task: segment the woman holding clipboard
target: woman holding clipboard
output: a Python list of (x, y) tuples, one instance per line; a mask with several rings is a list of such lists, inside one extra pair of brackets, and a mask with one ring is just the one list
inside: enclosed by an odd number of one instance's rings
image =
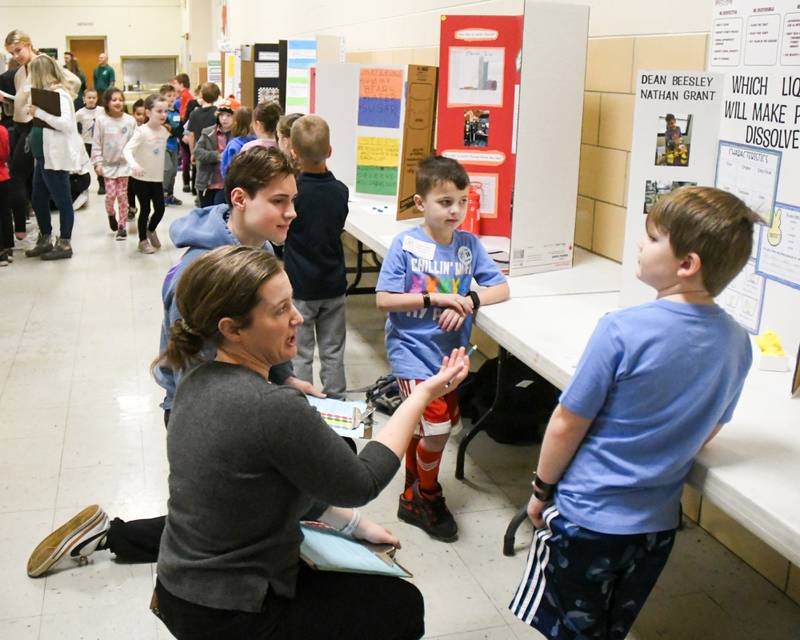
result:
[[(26, 237), (25, 222), (30, 196), (27, 185), (34, 168), (32, 156), (26, 149), (26, 145), (31, 126), (32, 117), (27, 108), (30, 103), (30, 91), (31, 85), (28, 65), (40, 53), (33, 47), (30, 35), (16, 28), (6, 36), (4, 44), (8, 52), (19, 67), (14, 77), (15, 96), (13, 101), (14, 143), (9, 164), (11, 179), (9, 199), (14, 216), (17, 240), (22, 240)], [(67, 70), (64, 70), (69, 92), (75, 94), (80, 87), (80, 80)], [(0, 101), (7, 99), (0, 96)]]
[[(70, 92), (70, 83), (63, 70), (55, 60), (44, 54), (33, 58), (28, 67), (33, 102), (26, 109), (33, 119), (29, 137), (29, 146), (35, 162), (33, 180), (32, 204), (39, 226), (39, 234), (35, 246), (25, 252), (27, 257), (39, 257), (44, 260), (72, 258), (71, 238), (74, 221), (74, 213), (70, 188), (70, 172), (79, 170), (87, 161), (86, 151), (76, 125), (73, 101), (73, 96)], [(52, 198), (60, 213), (60, 238), (53, 242), (49, 203)]]

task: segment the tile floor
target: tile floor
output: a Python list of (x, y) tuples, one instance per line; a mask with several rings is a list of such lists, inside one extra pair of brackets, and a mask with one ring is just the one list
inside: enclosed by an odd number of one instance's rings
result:
[[(0, 636), (3, 640), (100, 638), (146, 640), (170, 636), (147, 609), (153, 582), (153, 565), (117, 565), (107, 553), (98, 553), (87, 567), (71, 567), (35, 581), (25, 575), (27, 555), (41, 538), (87, 504), (98, 502), (112, 515), (129, 518), (159, 515), (165, 511), (167, 468), (159, 389), (148, 375), (148, 365), (156, 353), (161, 316), (160, 287), (164, 274), (180, 253), (166, 241), (163, 251), (149, 257), (136, 253), (133, 235), (124, 243), (114, 241), (108, 231), (100, 198), (93, 194), (89, 207), (77, 213), (73, 260), (49, 263), (25, 258), (20, 250), (13, 265), (0, 271), (0, 497)], [(517, 537), (517, 557), (505, 558), (500, 549), (507, 521), (527, 497), (535, 448), (501, 446), (482, 435), (471, 446), (464, 483), (454, 480), (454, 446), (447, 449), (442, 474), (446, 495), (460, 525), (460, 539), (452, 544), (437, 543), (395, 518), (401, 476), (365, 511), (397, 532), (405, 544), (398, 558), (413, 572), (426, 600), (428, 637), (468, 640), (542, 637), (512, 617), (506, 608), (521, 573), (531, 532), (525, 524)], [(800, 628), (800, 608), (704, 532), (692, 525), (680, 533), (673, 557), (631, 636), (637, 640), (796, 639)], [(386, 370), (381, 319), (370, 296), (359, 296), (348, 302), (349, 331), (346, 369), (351, 388), (365, 386)], [(190, 207), (169, 208), (161, 235), (166, 240), (168, 223)]]

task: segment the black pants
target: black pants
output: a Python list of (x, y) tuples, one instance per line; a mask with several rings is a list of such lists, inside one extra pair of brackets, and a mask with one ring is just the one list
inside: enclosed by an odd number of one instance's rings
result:
[[(70, 173), (69, 180), (70, 192), (72, 201), (74, 202), (78, 196), (89, 188), (91, 180), (89, 173), (81, 174), (74, 174)], [(51, 199), (49, 204), (51, 211), (57, 209), (55, 202)]]
[(171, 594), (157, 581), (156, 590), (161, 618), (171, 633), (179, 640), (209, 640), (223, 638), (302, 640), (310, 638), (403, 640), (420, 638), (424, 633), (424, 603), (422, 595), (414, 585), (401, 579), (392, 577), (312, 570), (301, 562), (297, 579), (296, 594), (293, 599), (283, 598), (269, 591), (260, 612), (254, 613), (210, 608), (190, 603)]
[[(88, 156), (91, 158), (92, 150), (92, 144), (86, 143), (84, 145)], [(98, 181), (98, 185), (101, 187), (104, 187), (104, 178), (101, 176), (96, 176)]]
[(30, 123), (14, 123), (15, 140), (10, 159), (9, 168), (11, 177), (9, 191), (9, 202), (13, 215), (16, 232), (21, 233), (25, 232), (26, 222), (32, 190), (32, 180), (34, 164), (32, 155), (26, 146), (31, 127)]
[(139, 188), (143, 183), (139, 180), (130, 175), (128, 182), (128, 186), (127, 190), (128, 204), (129, 210), (136, 207), (136, 197)]
[[(136, 180), (136, 195), (139, 201), (138, 233), (140, 241), (147, 240), (147, 231), (154, 232), (156, 228), (163, 217), (165, 209), (163, 182), (148, 182)], [(151, 204), (153, 210), (153, 214), (150, 218)]]
[(221, 189), (206, 189), (200, 193), (200, 207), (204, 208), (211, 206), (215, 204), (215, 199), (218, 193), (222, 191)]
[(14, 247), (14, 233), (12, 213), (9, 201), (9, 196), (11, 184), (11, 180), (5, 180), (0, 183), (0, 253)]

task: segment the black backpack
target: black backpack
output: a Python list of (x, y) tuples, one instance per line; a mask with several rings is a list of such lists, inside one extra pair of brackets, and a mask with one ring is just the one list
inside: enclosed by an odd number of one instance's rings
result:
[[(558, 402), (561, 391), (518, 359), (507, 354), (503, 360), (500, 396), (491, 415), (481, 424), (484, 429), (495, 441), (505, 444), (528, 444), (540, 442), (550, 417)], [(493, 403), (497, 389), (497, 374), (499, 358), (486, 361), (475, 374), (470, 375), (460, 387), (460, 404), (462, 416), (471, 419), (473, 424), (486, 414)]]

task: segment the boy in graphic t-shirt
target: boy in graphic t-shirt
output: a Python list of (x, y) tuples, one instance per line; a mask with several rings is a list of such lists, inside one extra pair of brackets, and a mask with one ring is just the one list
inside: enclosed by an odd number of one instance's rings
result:
[[(509, 298), (509, 288), (505, 279), (476, 236), (458, 229), (466, 214), (469, 177), (458, 161), (435, 155), (420, 163), (417, 170), (415, 204), (424, 216), (424, 222), (394, 238), (382, 267), (376, 288), (378, 309), (389, 313), (386, 325), (386, 341), (389, 360), (404, 397), (410, 393), (417, 382), (431, 376), (440, 366), (444, 355), (468, 342), (474, 315), (482, 304), (493, 304)], [(426, 408), (417, 432), (406, 453), (406, 484), (399, 501), (398, 518), (422, 529), (437, 540), (452, 541), (457, 538), (457, 525), (446, 505), (438, 479), (439, 464), (451, 430), (460, 420), (457, 393), (453, 392), (434, 401)], [(478, 291), (469, 290), (473, 279), (483, 288)]]

